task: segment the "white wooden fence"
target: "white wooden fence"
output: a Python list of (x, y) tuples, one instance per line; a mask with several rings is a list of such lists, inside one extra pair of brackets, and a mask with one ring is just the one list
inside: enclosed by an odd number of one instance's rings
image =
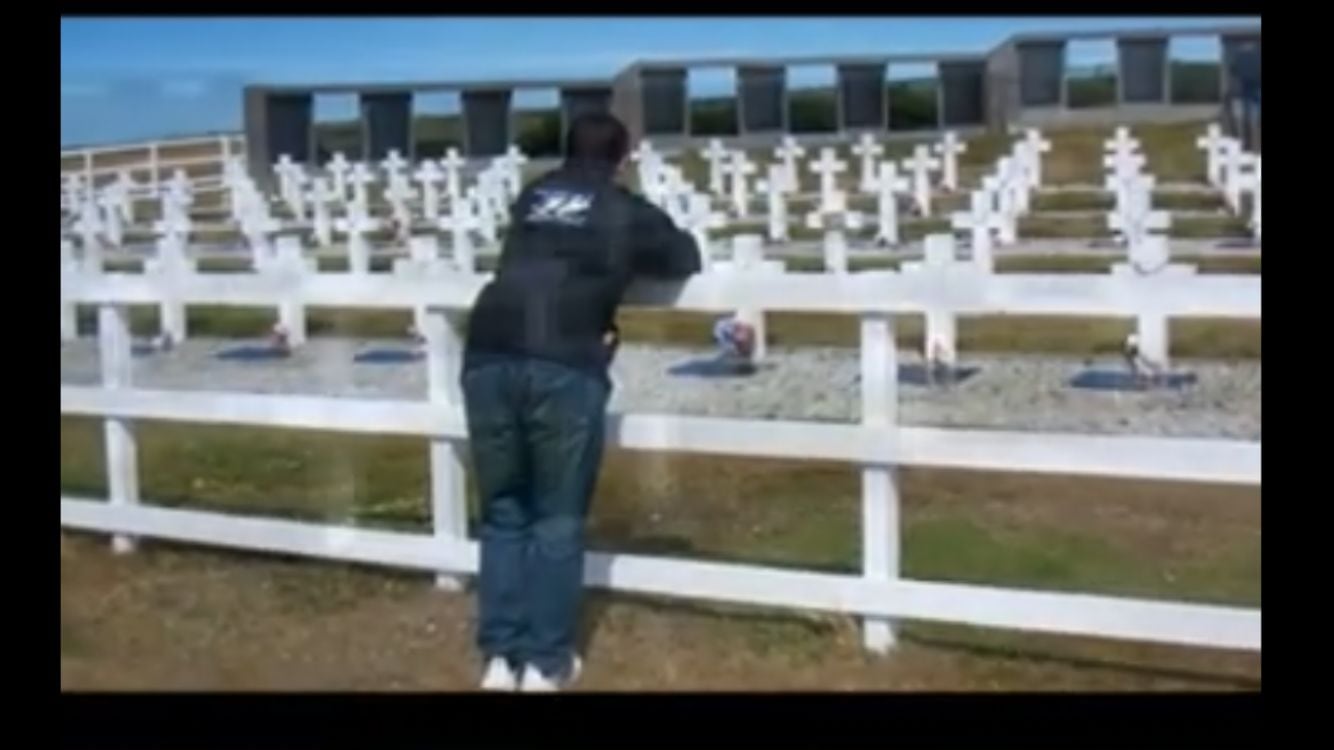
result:
[[(224, 191), (222, 166), (227, 159), (245, 155), (244, 139), (238, 134), (173, 139), (66, 150), (60, 152), (62, 182), (68, 175), (80, 175), (85, 185), (102, 184), (111, 180), (124, 170), (140, 183), (135, 197), (157, 196), (160, 184), (172, 176), (174, 170), (208, 165), (216, 167), (216, 175), (191, 178), (191, 188), (196, 194)], [(212, 146), (216, 153), (186, 156), (174, 156), (169, 153), (174, 150), (207, 150)], [(60, 205), (67, 207), (63, 191)], [(110, 163), (98, 165), (99, 160)]]
[[(477, 569), (477, 546), (467, 538), (463, 453), (466, 432), (457, 380), (461, 348), (455, 313), (470, 306), (485, 275), (408, 279), (389, 275), (307, 274), (148, 276), (73, 272), (61, 277), (65, 297), (98, 308), (103, 386), (61, 386), (61, 414), (100, 417), (105, 423), (110, 499), (61, 497), (61, 525), (66, 528), (112, 534), (118, 550), (131, 550), (135, 536), (433, 571), (444, 586)], [(739, 308), (839, 312), (861, 316), (862, 422), (843, 424), (647, 414), (611, 414), (606, 442), (626, 449), (844, 462), (862, 467), (863, 559), (860, 576), (623, 554), (589, 554), (588, 584), (656, 595), (850, 613), (866, 618), (865, 645), (880, 652), (894, 645), (894, 620), (920, 620), (1251, 651), (1261, 650), (1261, 612), (1256, 609), (908, 580), (900, 575), (900, 506), (895, 466), (914, 466), (1260, 485), (1259, 442), (912, 427), (898, 425), (894, 315), (946, 307), (958, 313), (1133, 317), (1146, 308), (1171, 316), (1260, 317), (1260, 279), (1254, 276), (1148, 277), (1013, 274), (952, 280), (950, 284), (889, 271), (839, 275), (701, 276), (679, 285), (640, 284), (630, 291), (632, 304), (724, 313)], [(391, 532), (145, 506), (140, 503), (133, 422), (138, 419), (419, 436), (430, 440), (433, 534)], [(292, 296), (321, 307), (403, 309), (426, 305), (429, 393), (427, 402), (139, 389), (132, 385), (127, 305), (157, 304), (167, 292), (190, 305), (272, 306)]]

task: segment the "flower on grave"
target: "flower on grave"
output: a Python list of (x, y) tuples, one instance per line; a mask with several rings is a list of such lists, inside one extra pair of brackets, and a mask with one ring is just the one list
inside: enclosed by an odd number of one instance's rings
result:
[(724, 356), (749, 360), (754, 354), (756, 336), (754, 327), (733, 316), (716, 321), (713, 332), (715, 342), (720, 348)]
[(285, 327), (280, 324), (275, 324), (271, 330), (269, 341), (270, 346), (279, 350), (286, 351), (290, 349), (289, 338), (289, 334)]

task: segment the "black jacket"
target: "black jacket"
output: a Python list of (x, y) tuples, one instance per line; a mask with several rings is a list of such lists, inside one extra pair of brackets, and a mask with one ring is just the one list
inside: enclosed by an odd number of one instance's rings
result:
[(635, 277), (669, 279), (686, 277), (700, 270), (699, 249), (691, 235), (677, 229), (665, 212), (613, 182), (614, 169), (608, 164), (569, 162), (524, 188), (511, 208), (511, 221), (494, 279), (482, 289), (470, 315), (463, 366), (465, 371), (495, 355), (517, 355), (553, 361), (585, 370), (605, 379), (612, 352), (602, 339), (614, 326), (614, 316), (626, 290)]

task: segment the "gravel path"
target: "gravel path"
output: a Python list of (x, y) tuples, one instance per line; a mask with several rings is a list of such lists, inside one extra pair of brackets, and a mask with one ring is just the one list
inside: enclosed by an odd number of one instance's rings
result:
[[(1098, 392), (1068, 388), (1067, 381), (1090, 363), (1079, 358), (1012, 356), (966, 356), (962, 364), (981, 368), (978, 374), (950, 388), (930, 388), (906, 384), (900, 389), (900, 419), (907, 424), (1089, 433), (1260, 439), (1261, 366), (1259, 362), (1180, 362), (1179, 367), (1198, 374), (1198, 383), (1181, 390), (1143, 393)], [(687, 360), (710, 356), (710, 350), (625, 344), (612, 370), (617, 387), (610, 406), (615, 411), (851, 422), (859, 417), (859, 361), (856, 349), (772, 347), (769, 360), (758, 374), (748, 378), (716, 379), (670, 375), (667, 368)], [(148, 388), (227, 390), (257, 393), (295, 393), (367, 398), (425, 398), (425, 364), (374, 364), (353, 362), (354, 354), (371, 347), (407, 348), (404, 342), (320, 338), (286, 360), (244, 363), (217, 359), (214, 353), (238, 341), (192, 339), (170, 354), (135, 358), (135, 383)], [(61, 384), (99, 383), (96, 341), (85, 339), (61, 347)], [(1117, 360), (1104, 360), (1093, 365), (1119, 369)]]

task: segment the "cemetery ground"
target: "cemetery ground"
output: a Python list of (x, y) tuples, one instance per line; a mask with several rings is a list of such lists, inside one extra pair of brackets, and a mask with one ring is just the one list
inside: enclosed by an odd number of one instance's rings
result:
[[(67, 689), (470, 689), (476, 684), (472, 596), (435, 590), (428, 575), (147, 542), (134, 555), (114, 556), (107, 538), (61, 531), (62, 686)], [(584, 690), (839, 689), (949, 690), (1259, 689), (1260, 655), (905, 622), (898, 651), (884, 660), (863, 653), (856, 618), (591, 591), (586, 619)], [(1196, 484), (901, 468), (903, 576), (915, 579), (1259, 607), (1260, 600), (1260, 488)], [(860, 470), (843, 464), (610, 451), (594, 498), (590, 545), (595, 549), (853, 573), (860, 567)], [(137, 425), (143, 497), (168, 506), (422, 532), (429, 524), (427, 443), (423, 440), (142, 422)], [(1020, 228), (1022, 237), (1107, 237), (1102, 216), (1111, 199), (1100, 192), (1102, 143), (1109, 129), (1053, 132), (1054, 149), (1043, 162), (1048, 182), (1061, 189), (1034, 197), (1039, 212)], [(958, 347), (964, 353), (1057, 354), (1096, 358), (1119, 352), (1132, 320), (1011, 317), (961, 318)], [(1180, 320), (1171, 327), (1173, 358), (1255, 359), (1260, 356), (1260, 321)], [(94, 419), (61, 417), (61, 493), (106, 496), (102, 426)], [(1167, 185), (1201, 181), (1204, 167), (1194, 124), (1134, 129), (1149, 157), (1147, 169)], [(622, 334), (633, 343), (708, 346), (710, 315), (635, 309), (621, 314)], [(1175, 236), (1246, 236), (1243, 222), (1223, 214), (1216, 194), (1171, 188), (1155, 196), (1155, 205), (1181, 212), (1171, 230)], [(851, 316), (775, 313), (767, 314), (773, 345), (857, 347), (857, 320)], [(410, 314), (309, 310), (312, 337), (405, 338)], [(273, 310), (190, 308), (191, 337), (260, 339), (274, 321)], [(997, 271), (1108, 273), (1112, 258), (998, 255)], [(969, 185), (1003, 153), (1006, 137), (970, 138), (960, 177)], [(1175, 257), (1208, 273), (1260, 273), (1259, 257)], [(143, 337), (157, 333), (156, 308), (133, 308), (132, 330)], [(921, 317), (903, 316), (899, 345), (921, 348)], [(852, 257), (851, 270), (898, 267), (899, 259)], [(932, 219), (904, 225), (908, 239), (946, 226)], [(206, 260), (202, 270), (244, 271), (244, 262)], [(819, 258), (788, 260), (790, 270), (819, 271)], [(702, 183), (703, 161), (686, 156), (687, 177)], [(936, 210), (961, 210), (963, 196), (941, 196)], [(902, 158), (914, 143), (888, 143), (886, 158)], [(82, 335), (96, 331), (91, 310), (79, 310)], [(346, 263), (320, 258), (321, 270), (343, 270)]]
[[(475, 684), (471, 596), (434, 591), (429, 577), (319, 562), (207, 551), (148, 541), (133, 555), (113, 556), (106, 539), (61, 532), (61, 685), (67, 689), (469, 689)], [(1260, 685), (1260, 656), (907, 622), (900, 649), (886, 661), (863, 655), (853, 618), (667, 600), (593, 591), (586, 618), (587, 690), (834, 689), (954, 690), (1255, 689)], [(914, 578), (1260, 606), (1260, 489), (904, 469), (902, 475), (904, 506), (904, 574)], [(822, 464), (610, 451), (598, 486), (591, 533), (595, 548), (853, 572), (859, 561), (859, 474), (853, 468)], [(414, 530), (426, 529), (426, 441), (264, 430), (145, 424), (139, 430), (144, 497), (195, 508)], [(62, 418), (62, 491), (104, 495), (100, 428), (91, 420)]]
[[(472, 654), (472, 597), (435, 591), (428, 576), (145, 542), (136, 555), (113, 556), (107, 539), (62, 531), (62, 685), (68, 689), (472, 689), (477, 676)], [(887, 660), (863, 654), (855, 618), (690, 602), (592, 591), (586, 620), (588, 668), (581, 690), (834, 689), (955, 690), (1094, 689), (1254, 689), (1260, 686), (1260, 656), (911, 622), (902, 625), (902, 647)], [(905, 577), (1259, 607), (1260, 598), (1260, 488), (916, 469), (902, 469)], [(856, 468), (831, 464), (629, 452), (609, 451), (594, 503), (591, 545), (597, 549), (853, 572), (860, 561), (860, 484)], [(408, 530), (426, 529), (427, 444), (421, 440), (144, 422), (138, 427), (143, 497), (168, 505)], [(1118, 351), (1131, 321), (1009, 318), (961, 319), (961, 351), (1092, 355)], [(61, 417), (61, 481), (63, 493), (105, 497), (104, 450), (98, 421)], [(1255, 358), (1260, 354), (1259, 321), (1179, 321), (1171, 332), (1174, 357)], [(699, 344), (708, 340), (709, 316), (627, 309), (620, 320), (630, 341)], [(770, 313), (774, 343), (856, 346), (856, 320), (851, 316)], [(409, 315), (311, 310), (314, 336), (403, 336)], [(191, 309), (194, 334), (211, 337), (260, 336), (272, 319), (271, 311)], [(1097, 271), (1107, 264), (1094, 258), (1043, 258), (1002, 260), (1025, 270)], [(1201, 258), (1205, 271), (1258, 272), (1258, 258)], [(134, 327), (141, 336), (155, 332), (155, 308), (133, 308)], [(902, 346), (920, 346), (920, 318), (908, 316), (899, 330)]]

